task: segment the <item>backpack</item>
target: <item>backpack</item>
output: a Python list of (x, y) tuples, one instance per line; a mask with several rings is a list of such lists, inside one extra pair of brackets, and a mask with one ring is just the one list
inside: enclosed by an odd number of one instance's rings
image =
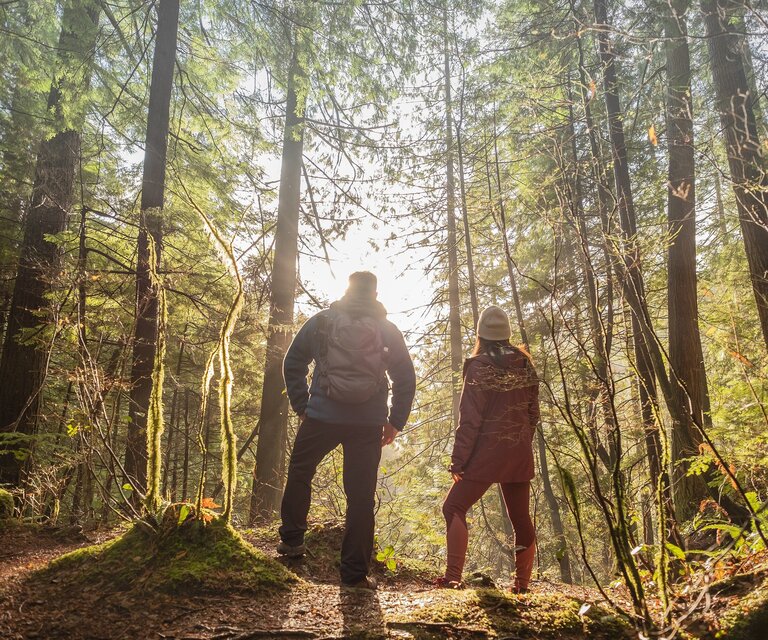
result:
[(381, 322), (371, 316), (355, 316), (339, 311), (324, 312), (319, 317), (320, 356), (318, 361), (321, 377), (321, 387), (329, 399), (342, 403), (355, 404), (366, 402), (386, 385), (386, 357), (388, 350), (383, 340)]

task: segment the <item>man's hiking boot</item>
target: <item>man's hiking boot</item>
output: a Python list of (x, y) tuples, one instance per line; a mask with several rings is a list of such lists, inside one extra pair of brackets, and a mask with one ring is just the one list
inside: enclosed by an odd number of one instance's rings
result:
[(447, 589), (459, 590), (465, 587), (464, 583), (460, 581), (450, 580), (443, 576), (438, 578), (433, 581), (434, 586), (438, 588)]
[(349, 588), (361, 589), (376, 590), (378, 585), (377, 581), (374, 577), (366, 576), (358, 581), (354, 583), (346, 583), (342, 582), (342, 587)]
[(518, 595), (526, 594), (529, 593), (529, 588), (516, 585), (510, 588), (511, 593)]
[(293, 546), (281, 541), (277, 546), (277, 553), (280, 555), (285, 556), (289, 558), (297, 558), (302, 556), (306, 554), (306, 548), (303, 543), (299, 545)]

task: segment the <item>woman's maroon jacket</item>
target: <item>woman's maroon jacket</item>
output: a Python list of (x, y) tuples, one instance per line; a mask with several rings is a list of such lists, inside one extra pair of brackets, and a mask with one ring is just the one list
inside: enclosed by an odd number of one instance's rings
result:
[(534, 477), (534, 468), (532, 444), (534, 432), (539, 420), (538, 377), (529, 359), (521, 350), (513, 349), (502, 355), (499, 367), (490, 356), (483, 354), (466, 359), (464, 366), (464, 383), (460, 401), (459, 424), (456, 432), (450, 471), (463, 474), (464, 479), (485, 482), (526, 482)]

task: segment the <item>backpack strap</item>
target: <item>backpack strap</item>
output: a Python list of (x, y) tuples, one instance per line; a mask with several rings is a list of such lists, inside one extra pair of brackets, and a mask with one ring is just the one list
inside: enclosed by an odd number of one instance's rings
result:
[(327, 361), (329, 330), (329, 311), (323, 311), (318, 314), (318, 321), (315, 333), (318, 343), (318, 358), (316, 362), (316, 367), (318, 367), (320, 375), (327, 378)]

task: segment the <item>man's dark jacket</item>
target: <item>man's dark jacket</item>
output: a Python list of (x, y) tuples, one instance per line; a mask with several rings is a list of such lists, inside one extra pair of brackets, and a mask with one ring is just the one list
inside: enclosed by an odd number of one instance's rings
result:
[[(283, 365), (284, 380), (292, 409), (297, 413), (325, 423), (383, 426), (388, 420), (397, 430), (402, 430), (407, 421), (415, 393), (416, 380), (413, 364), (400, 331), (393, 323), (387, 320), (384, 308), (376, 299), (347, 296), (332, 304), (330, 310), (319, 313), (307, 320), (295, 337), (286, 354)], [(313, 360), (317, 363), (320, 357), (321, 341), (326, 338), (319, 330), (321, 326), (321, 314), (345, 312), (353, 316), (370, 316), (380, 320), (383, 343), (387, 349), (385, 360), (387, 373), (391, 382), (392, 392), (391, 408), (388, 407), (388, 390), (386, 384), (370, 399), (362, 403), (341, 403), (329, 399), (324, 393), (319, 375), (313, 375), (311, 385), (307, 384), (309, 365)]]

